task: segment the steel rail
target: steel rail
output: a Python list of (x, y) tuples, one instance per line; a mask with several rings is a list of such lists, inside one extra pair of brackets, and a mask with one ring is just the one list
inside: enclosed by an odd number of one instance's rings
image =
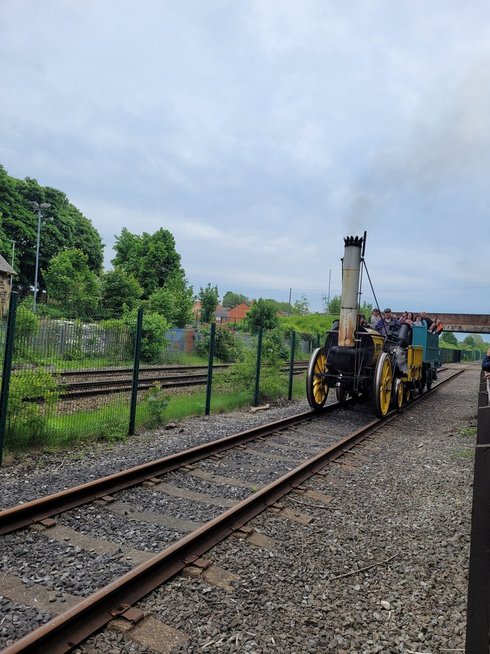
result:
[[(399, 411), (393, 410), (384, 418), (375, 420), (345, 437), (294, 469), (205, 524), (166, 549), (82, 601), (64, 613), (49, 621), (4, 650), (3, 654), (43, 653), (59, 654), (67, 652), (117, 616), (124, 615), (130, 606), (179, 572), (187, 565), (197, 559), (219, 542), (229, 536), (253, 518), (274, 504), (280, 499), (331, 462), (342, 456), (380, 426), (395, 418)], [(431, 391), (418, 396), (417, 400), (427, 396), (465, 371), (462, 370), (437, 384)]]
[[(298, 414), (213, 441), (137, 466), (34, 500), (0, 511), (0, 535), (12, 532), (81, 505), (136, 485), (212, 455), (232, 448), (240, 444), (283, 429), (306, 420), (332, 411), (342, 405), (335, 401), (319, 412), (313, 410)], [(440, 386), (463, 372), (462, 370), (436, 385), (432, 389), (414, 398), (408, 406), (437, 390)]]
[[(59, 398), (63, 400), (113, 394), (131, 391), (131, 380), (129, 379), (114, 379), (84, 382), (74, 382), (61, 386), (65, 389), (59, 392)], [(138, 391), (148, 390), (156, 383), (161, 383), (161, 388), (178, 388), (205, 384), (207, 381), (207, 373), (195, 374), (168, 375), (156, 377), (140, 377), (138, 387)], [(294, 375), (301, 374), (306, 371), (306, 368), (299, 366), (294, 371)], [(33, 397), (28, 400), (34, 402), (43, 402), (43, 397)], [(227, 364), (221, 367), (228, 367)], [(147, 368), (144, 372), (148, 372)]]
[(201, 556), (212, 547), (241, 527), (251, 519), (271, 506), (281, 498), (332, 461), (341, 456), (370, 433), (387, 419), (375, 420), (344, 438), (301, 465), (245, 499), (166, 549), (95, 593), (64, 613), (56, 617), (4, 650), (3, 654), (34, 653), (44, 653), (57, 654), (68, 651), (115, 617), (121, 615), (135, 602), (139, 600)]
[[(181, 467), (234, 447), (240, 444), (280, 430), (314, 417), (318, 414), (312, 410), (219, 439), (146, 463), (65, 490), (0, 511), (0, 535), (25, 527), (62, 512), (138, 484)], [(331, 404), (324, 411), (332, 411), (338, 404)]]

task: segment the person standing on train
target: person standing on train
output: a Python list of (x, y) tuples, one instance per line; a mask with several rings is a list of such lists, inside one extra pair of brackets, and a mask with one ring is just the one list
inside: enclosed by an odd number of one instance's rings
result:
[(429, 330), (430, 332), (435, 334), (438, 336), (441, 334), (444, 328), (442, 321), (438, 318), (436, 318)]
[(382, 318), (380, 310), (376, 308), (375, 307), (372, 311), (369, 321), (369, 323), (371, 327), (376, 328), (376, 325)]
[(398, 322), (401, 324), (405, 323), (411, 325), (412, 325), (414, 321), (413, 318), (413, 314), (410, 312), (404, 311), (400, 317), (398, 318)]
[(392, 332), (396, 330), (399, 326), (399, 322), (392, 313), (390, 308), (386, 308), (383, 313), (382, 319), (376, 324), (375, 329), (381, 333), (382, 335), (387, 336)]
[(422, 312), (420, 314), (423, 322), (425, 322), (426, 326), (429, 331), (433, 323), (433, 320), (426, 315), (426, 312)]

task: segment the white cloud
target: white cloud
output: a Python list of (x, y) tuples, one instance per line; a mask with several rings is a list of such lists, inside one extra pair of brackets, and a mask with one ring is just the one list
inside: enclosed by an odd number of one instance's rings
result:
[(382, 302), (486, 311), (487, 248), (485, 240), (490, 192), (486, 178), (490, 163), (490, 44), (487, 33), (490, 5), (478, 0), (467, 6), (457, 1), (436, 0), (421, 11), (411, 2), (350, 0), (340, 3), (258, 0), (244, 4), (205, 0), (201, 2), (160, 3), (155, 0), (87, 0), (81, 4), (67, 0), (5, 0), (0, 5), (0, 88), (0, 161), (13, 176), (30, 176), (66, 192), (102, 233), (110, 260), (113, 237), (124, 226), (137, 233), (167, 227), (174, 233), (188, 274), (194, 284), (242, 285), (265, 290), (303, 289), (317, 294), (326, 288), (330, 268), (338, 290), (344, 235), (368, 230), (367, 254)]

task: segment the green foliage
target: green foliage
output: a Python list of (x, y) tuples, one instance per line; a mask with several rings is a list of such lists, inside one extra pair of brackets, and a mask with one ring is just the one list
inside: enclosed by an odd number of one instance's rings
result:
[(32, 309), (32, 298), (27, 298), (18, 305), (16, 313), (16, 319), (14, 337), (14, 356), (17, 361), (20, 359), (35, 362), (37, 357), (34, 355), (32, 339), (38, 331), (40, 322), (39, 319)]
[(107, 317), (116, 318), (122, 316), (125, 310), (131, 310), (137, 306), (143, 293), (143, 290), (134, 276), (128, 273), (124, 270), (116, 267), (114, 270), (104, 273), (101, 278), (101, 303), (103, 311)]
[(336, 314), (336, 315), (340, 314), (341, 304), (341, 296), (336, 295), (335, 297), (334, 295), (326, 305), (327, 312), (330, 314)]
[(181, 328), (186, 326), (191, 321), (191, 310), (193, 303), (193, 290), (183, 275), (181, 270), (172, 274), (168, 279), (164, 287), (155, 289), (147, 301), (147, 307), (151, 312), (160, 313), (166, 318), (170, 325)]
[[(287, 350), (284, 345), (282, 332), (278, 329), (265, 332), (262, 343), (262, 356), (259, 388), (261, 402), (274, 399), (281, 395), (285, 387), (285, 376), (281, 369), (287, 356)], [(247, 350), (241, 360), (223, 373), (217, 383), (217, 387), (230, 389), (234, 392), (248, 391), (251, 395), (255, 388), (257, 353), (257, 338), (251, 350)]]
[(114, 414), (107, 417), (100, 425), (98, 440), (111, 442), (127, 440), (128, 432), (128, 419), (123, 415)]
[(205, 288), (200, 287), (199, 299), (201, 303), (201, 321), (205, 323), (210, 323), (214, 315), (219, 296), (219, 294), (217, 286), (212, 287), (209, 282)]
[(32, 305), (32, 301), (29, 297), (25, 299), (17, 306), (15, 325), (15, 338), (19, 340), (19, 341), (28, 339), (38, 332), (40, 323), (37, 315), (33, 312)]
[(50, 261), (48, 269), (45, 273), (45, 277), (50, 300), (63, 310), (68, 318), (92, 319), (96, 313), (100, 300), (100, 284), (96, 275), (90, 271), (88, 264), (88, 257), (79, 249), (62, 251)]
[(279, 323), (275, 306), (270, 301), (259, 298), (251, 307), (246, 317), (246, 321), (252, 334), (258, 333), (260, 326), (264, 329), (273, 329), (277, 327)]
[(15, 278), (16, 286), (27, 289), (32, 285), (35, 275), (35, 262), (38, 216), (29, 202), (50, 203), (50, 207), (43, 211), (43, 219), (41, 225), (41, 236), (39, 282), (40, 291), (45, 288), (43, 272), (47, 267), (49, 260), (62, 250), (76, 248), (82, 250), (87, 257), (89, 269), (98, 274), (102, 266), (103, 248), (100, 236), (89, 220), (71, 203), (63, 192), (53, 188), (40, 186), (36, 180), (28, 178), (20, 180), (10, 176), (0, 164), (0, 213), (2, 217), (0, 228), (0, 242), (4, 255), (11, 264), (11, 257), (6, 255), (12, 250), (12, 240), (16, 242), (14, 268), (18, 274)]
[[(241, 345), (232, 332), (228, 328), (217, 325), (215, 333), (215, 347), (214, 354), (216, 358), (222, 361), (227, 362), (235, 361), (240, 358), (242, 350)], [(209, 353), (210, 335), (210, 327), (205, 327), (201, 330), (200, 339), (197, 345), (197, 354), (202, 357), (207, 357)]]
[[(165, 318), (159, 314), (146, 311), (143, 315), (141, 351), (141, 358), (148, 361), (158, 360), (162, 356), (164, 348), (169, 344), (166, 335), (168, 328), (168, 324)], [(125, 323), (129, 326), (133, 340), (136, 335), (137, 311), (133, 310), (124, 316)]]
[[(222, 390), (231, 389), (233, 393), (247, 392), (251, 398), (255, 387), (257, 354), (255, 349), (246, 352), (242, 360), (236, 363), (222, 374), (216, 384), (217, 388)], [(279, 364), (273, 363), (266, 363), (264, 360), (261, 367), (260, 380), (260, 400), (264, 401), (278, 397), (284, 389), (284, 377)]]
[(304, 295), (295, 301), (293, 307), (293, 313), (301, 315), (305, 315), (309, 314), (309, 304), (307, 299)]
[(278, 301), (274, 299), (270, 298), (266, 298), (265, 301), (271, 305), (275, 309), (276, 313), (282, 313), (285, 315), (290, 315), (293, 311), (293, 309), (289, 303), (287, 302)]
[(373, 310), (373, 305), (364, 301), (361, 307), (360, 311), (368, 323)]
[(275, 329), (267, 331), (263, 334), (262, 349), (262, 360), (266, 363), (280, 366), (288, 357), (289, 352), (285, 344), (284, 332), (279, 328), (275, 328)]
[(112, 262), (116, 266), (120, 266), (128, 273), (133, 275), (143, 289), (145, 298), (149, 297), (156, 289), (164, 287), (168, 279), (175, 273), (183, 274), (180, 262), (180, 257), (175, 248), (175, 241), (173, 236), (169, 231), (162, 228), (151, 234), (144, 232), (141, 236), (130, 233), (127, 228), (123, 228), (120, 235), (116, 237), (114, 248), (116, 255)]
[(155, 383), (146, 393), (145, 398), (148, 408), (148, 417), (146, 421), (146, 425), (151, 428), (162, 424), (165, 418), (165, 412), (169, 404), (169, 396), (163, 391), (160, 383)]
[(440, 338), (440, 343), (443, 347), (443, 343), (454, 346), (458, 346), (459, 344), (458, 340), (453, 332), (443, 332)]
[(224, 295), (221, 303), (223, 307), (232, 309), (241, 304), (244, 303), (248, 305), (250, 304), (250, 300), (244, 295), (239, 293), (235, 293), (231, 291), (227, 291)]
[(308, 340), (316, 344), (318, 337), (324, 338), (326, 332), (332, 328), (332, 323), (338, 319), (338, 315), (329, 315), (321, 313), (315, 313), (315, 314), (280, 317), (280, 326), (286, 332), (295, 331), (297, 335), (297, 344), (299, 344), (299, 339)]
[(42, 369), (38, 369), (17, 372), (12, 375), (10, 385), (8, 412), (8, 439), (26, 446), (34, 445), (46, 437), (47, 425), (47, 415), (51, 407), (59, 400), (59, 388), (53, 375)]
[(461, 435), (467, 437), (475, 437), (477, 433), (477, 428), (475, 427), (465, 427), (461, 429)]

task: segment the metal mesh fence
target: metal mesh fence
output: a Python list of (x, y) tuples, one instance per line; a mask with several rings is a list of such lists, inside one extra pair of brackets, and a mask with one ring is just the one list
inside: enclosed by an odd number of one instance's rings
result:
[(39, 321), (32, 313), (20, 307), (17, 312), (6, 430), (6, 446), (16, 449), (38, 445), (58, 444), (75, 440), (122, 437), (127, 431), (131, 377), (133, 338), (130, 327), (105, 328), (100, 325), (64, 320), (43, 319)]
[[(158, 327), (143, 315), (137, 393), (133, 387), (136, 319), (111, 321), (99, 323), (41, 317), (21, 305), (17, 309), (12, 349), (10, 384), (5, 411), (0, 411), (0, 423), (5, 417), (5, 429), (0, 436), (7, 450), (16, 451), (39, 447), (67, 445), (72, 447), (83, 441), (123, 439), (131, 432), (134, 418), (136, 429), (156, 426), (168, 419), (168, 406), (171, 402), (172, 419), (191, 414), (203, 414), (205, 410), (207, 369), (206, 351), (195, 329), (173, 329), (157, 337)], [(220, 382), (220, 376), (227, 373), (226, 365), (216, 360), (213, 372), (213, 398), (221, 394), (219, 410), (227, 410), (251, 401), (257, 354), (256, 339), (239, 333), (241, 344), (236, 350), (248, 356), (235, 377)], [(286, 398), (288, 393), (287, 353), (291, 344), (286, 342), (284, 359), (269, 373), (270, 364), (267, 352), (263, 355), (261, 383), (265, 398), (272, 393)], [(7, 315), (0, 320), (0, 356), (3, 362), (7, 348)], [(202, 363), (192, 359), (193, 370), (185, 369), (197, 350)], [(296, 356), (306, 348), (298, 341)], [(136, 405), (135, 413), (131, 413), (131, 397)]]

